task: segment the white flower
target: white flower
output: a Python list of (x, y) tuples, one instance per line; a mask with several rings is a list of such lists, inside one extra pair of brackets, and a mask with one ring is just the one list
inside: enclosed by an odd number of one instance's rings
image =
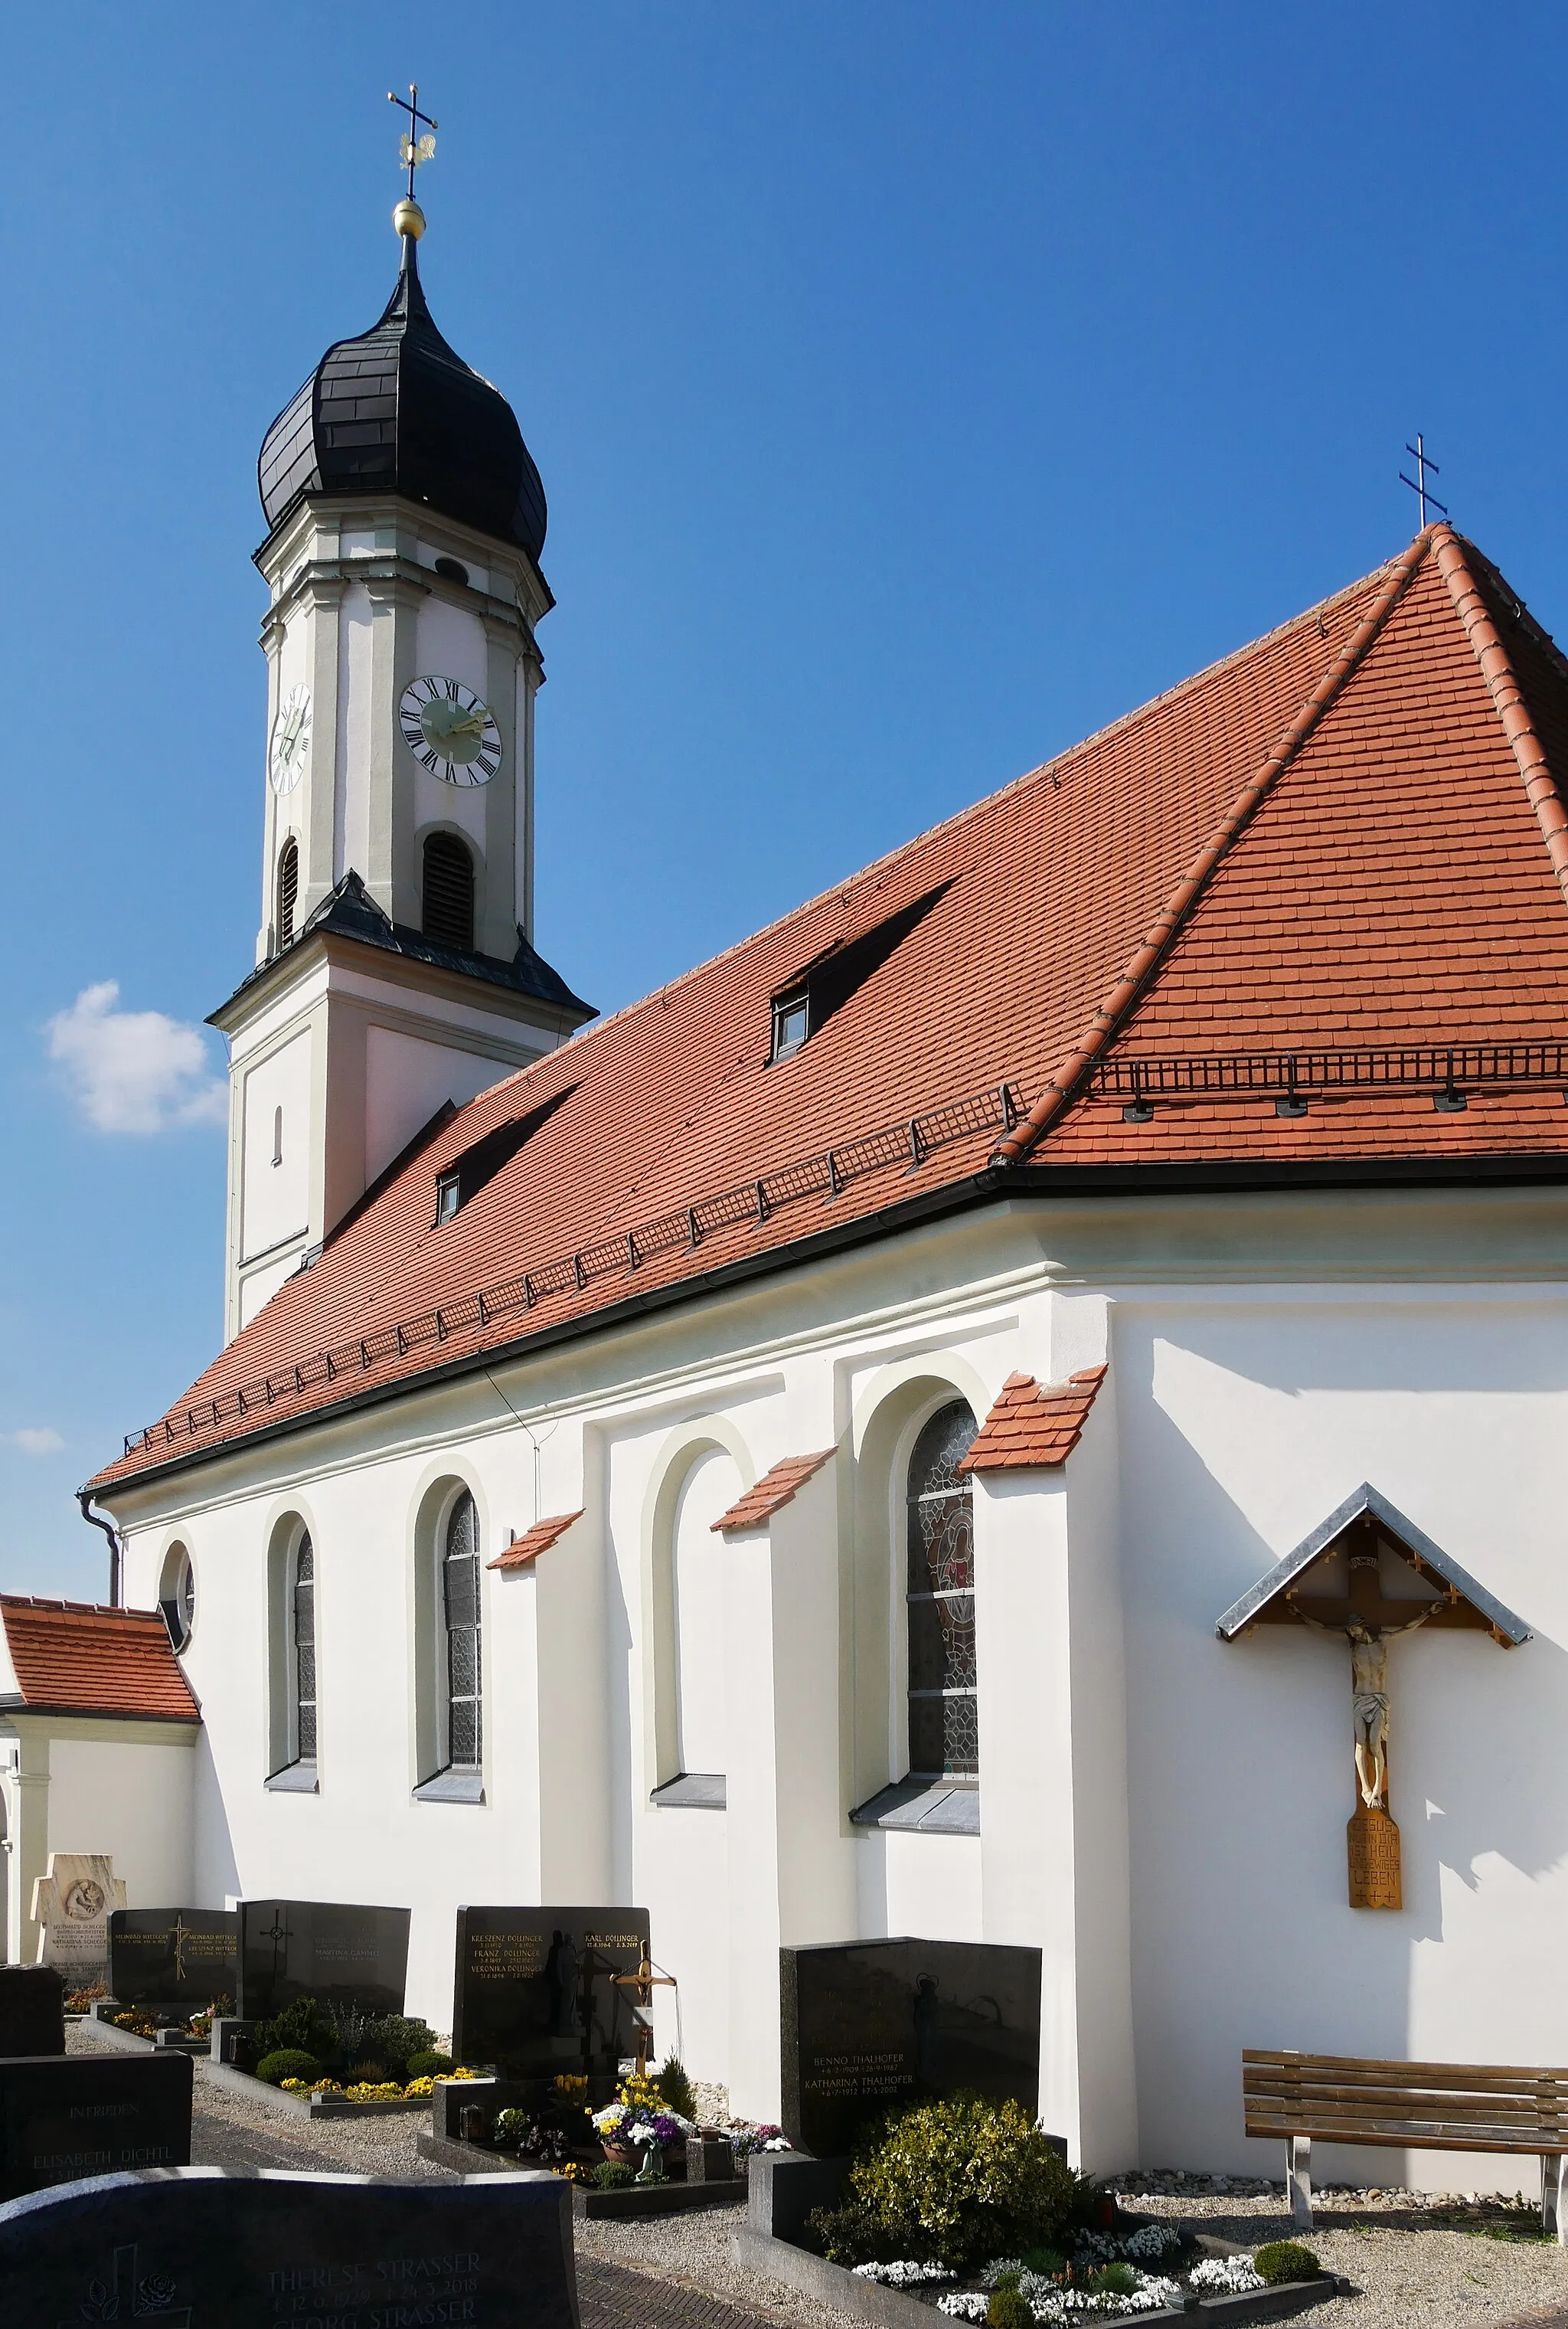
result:
[(937, 2309), (939, 2313), (949, 2317), (964, 2321), (984, 2323), (991, 2300), (987, 2295), (978, 2292), (949, 2293), (938, 2299)]
[(1246, 2255), (1205, 2258), (1192, 2268), (1188, 2278), (1194, 2287), (1232, 2294), (1250, 2292), (1265, 2285), (1256, 2271), (1251, 2258)]
[(1021, 2259), (1017, 2257), (1000, 2257), (988, 2261), (980, 2276), (982, 2287), (988, 2290), (995, 2290), (1004, 2276), (1019, 2274), (1022, 2269)]
[(859, 2265), (852, 2268), (857, 2277), (895, 2287), (902, 2287), (938, 2283), (952, 2279), (954, 2276), (947, 2269), (938, 2265), (906, 2259), (886, 2263), (871, 2262)]
[(592, 2116), (592, 2123), (602, 2138), (612, 2138), (616, 2130), (630, 2115), (626, 2106), (615, 2102)]

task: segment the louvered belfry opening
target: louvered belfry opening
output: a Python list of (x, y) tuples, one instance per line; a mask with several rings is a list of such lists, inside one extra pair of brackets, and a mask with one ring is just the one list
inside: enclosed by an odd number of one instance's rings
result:
[(474, 950), (474, 872), (472, 856), (463, 841), (451, 834), (437, 833), (426, 837), (423, 854), (423, 935), (434, 943), (466, 953)]
[(277, 891), (277, 931), (279, 947), (287, 946), (294, 935), (298, 887), (298, 850), (296, 842), (290, 838), (283, 850), (279, 863)]

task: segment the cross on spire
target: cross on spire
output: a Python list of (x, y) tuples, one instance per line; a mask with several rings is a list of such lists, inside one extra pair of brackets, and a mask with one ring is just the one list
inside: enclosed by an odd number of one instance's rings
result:
[(427, 124), (428, 133), (433, 133), (439, 127), (437, 120), (418, 107), (418, 85), (410, 83), (408, 98), (405, 99), (389, 90), (388, 100), (400, 107), (409, 116), (409, 127), (400, 137), (399, 155), (408, 170), (408, 200), (414, 201), (415, 174), (417, 167), (434, 157), (436, 138), (433, 134), (420, 135), (420, 123)]
[(1449, 514), (1447, 506), (1430, 493), (1427, 485), (1428, 470), (1434, 476), (1441, 473), (1438, 465), (1424, 454), (1423, 436), (1418, 431), (1414, 445), (1407, 443), (1406, 450), (1415, 461), (1418, 475), (1414, 480), (1400, 472), (1400, 480), (1417, 495), (1419, 514), (1419, 531), (1424, 532), (1428, 523), (1427, 514), (1429, 505), (1446, 518)]

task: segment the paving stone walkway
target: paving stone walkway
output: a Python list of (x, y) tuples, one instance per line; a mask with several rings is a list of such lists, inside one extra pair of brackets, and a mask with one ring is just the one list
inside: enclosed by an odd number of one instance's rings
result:
[(718, 2298), (600, 2260), (579, 2256), (577, 2266), (583, 2329), (773, 2329), (764, 2316), (739, 2310)]

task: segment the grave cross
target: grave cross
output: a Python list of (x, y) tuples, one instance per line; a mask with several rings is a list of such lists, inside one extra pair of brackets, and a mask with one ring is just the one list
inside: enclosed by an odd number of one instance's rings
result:
[(635, 1975), (612, 1975), (614, 1985), (627, 1987), (635, 1993), (634, 2003), (636, 2034), (636, 2068), (638, 2075), (645, 2075), (652, 2040), (652, 1990), (658, 1985), (678, 1986), (673, 1977), (655, 1973), (650, 1957), (644, 1954)]

